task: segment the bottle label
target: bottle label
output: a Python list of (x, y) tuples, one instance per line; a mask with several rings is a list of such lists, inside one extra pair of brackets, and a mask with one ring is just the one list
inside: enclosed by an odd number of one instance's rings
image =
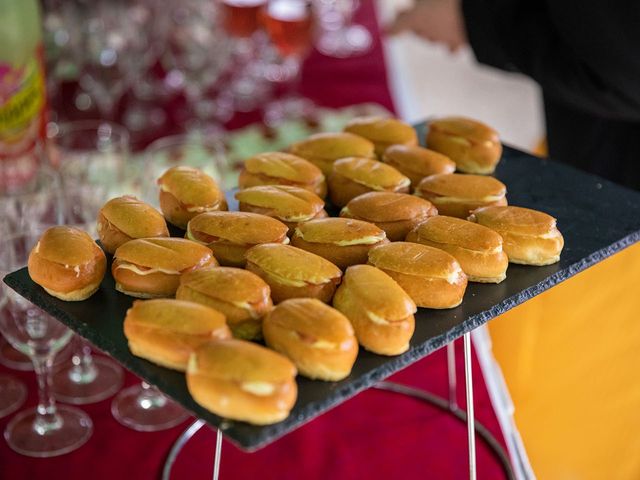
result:
[(33, 176), (38, 166), (36, 147), (39, 140), (44, 139), (45, 129), (45, 117), (46, 95), (42, 56), (42, 47), (39, 47), (33, 56), (25, 64), (17, 66), (4, 63), (0, 64), (0, 190), (19, 186)]

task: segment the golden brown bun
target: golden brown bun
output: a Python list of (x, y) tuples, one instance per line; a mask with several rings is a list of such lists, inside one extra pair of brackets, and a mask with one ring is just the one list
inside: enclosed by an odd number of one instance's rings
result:
[(266, 215), (280, 220), (288, 224), (295, 224), (315, 218), (321, 213), (324, 207), (324, 201), (312, 192), (298, 187), (277, 185), (253, 187), (238, 191), (234, 196), (239, 202), (240, 210)]
[(215, 180), (201, 170), (186, 166), (177, 166), (169, 169), (157, 180), (160, 187), (160, 203), (162, 212), (169, 222), (185, 230), (189, 220), (201, 213), (210, 211), (227, 210), (227, 203), (223, 193), (219, 188)]
[(467, 284), (467, 277), (454, 257), (442, 250), (419, 244), (407, 242), (396, 242), (374, 248), (369, 253), (369, 264), (377, 267), (385, 272), (395, 280), (409, 295), (418, 306), (437, 309), (452, 308), (458, 306), (462, 301)]
[(342, 273), (337, 266), (317, 255), (292, 246), (279, 244), (263, 244), (250, 248), (246, 254), (248, 270), (263, 278), (270, 287), (273, 301), (276, 304), (289, 298), (298, 298), (303, 297), (316, 298), (327, 303), (331, 300), (336, 287), (340, 280)]
[(259, 214), (247, 212), (208, 212), (199, 215), (190, 220), (187, 227), (186, 238), (207, 246), (213, 251), (216, 258), (221, 265), (228, 266), (244, 267), (246, 263), (244, 256), (247, 249), (255, 245), (265, 243), (289, 243), (288, 232), (288, 226), (274, 218)]
[(130, 240), (138, 238), (163, 237), (169, 237), (169, 232), (164, 217), (156, 209), (133, 196), (128, 195), (110, 199), (99, 211), (97, 222), (97, 230), (101, 244), (106, 251), (113, 254), (118, 247)]
[(451, 216), (466, 219), (471, 211), (483, 206), (500, 205), (507, 205), (506, 192), (506, 186), (496, 178), (486, 176), (465, 174), (441, 174), (429, 176), (423, 179), (416, 188), (415, 195), (430, 201), (436, 206), (440, 215)]
[(352, 323), (359, 343), (367, 350), (384, 355), (398, 355), (408, 350), (410, 341), (415, 328), (414, 314), (417, 310), (415, 304), (409, 296), (391, 277), (381, 270), (369, 265), (358, 265), (347, 268), (343, 282), (336, 292), (333, 302), (334, 307), (346, 315)]
[(395, 118), (386, 118), (375, 116), (366, 116), (352, 119), (345, 127), (344, 131), (358, 135), (367, 139), (374, 143), (375, 147), (375, 152), (380, 158), (389, 145), (399, 144), (411, 146), (417, 145), (418, 142), (416, 130), (410, 125)]
[(425, 177), (436, 174), (446, 174), (455, 172), (456, 164), (449, 157), (435, 151), (418, 146), (396, 145), (392, 145), (383, 152), (382, 159), (383, 162), (395, 168), (410, 179), (412, 188), (415, 188), (420, 181)]
[(367, 262), (368, 252), (371, 248), (388, 242), (385, 232), (372, 223), (346, 218), (324, 218), (302, 223), (296, 228), (291, 240), (292, 245), (320, 256), (328, 260), (343, 270), (348, 266)]
[(485, 283), (499, 283), (506, 278), (506, 272), (508, 265), (508, 258), (503, 249), (502, 237), (494, 231), (481, 225), (457, 218), (444, 216), (437, 216), (427, 219), (407, 235), (406, 241), (423, 244), (446, 251), (456, 258), (470, 281)]
[(390, 192), (369, 192), (352, 199), (340, 212), (341, 217), (358, 219), (373, 223), (385, 231), (388, 239), (393, 242), (403, 240), (411, 229), (426, 219), (439, 213), (437, 209), (428, 201), (413, 195)]
[(281, 152), (266, 152), (254, 156), (244, 161), (244, 169), (240, 173), (238, 185), (241, 189), (264, 185), (288, 185), (306, 189), (322, 198), (326, 197), (327, 189), (325, 177), (319, 168), (310, 162), (298, 156)]
[(262, 319), (273, 307), (270, 295), (270, 288), (260, 277), (248, 271), (236, 268), (226, 267), (200, 269), (186, 273), (180, 277), (180, 285), (176, 293), (176, 298), (202, 304), (216, 309), (226, 316), (227, 322), (235, 337), (251, 340), (261, 338)]
[(28, 260), (28, 271), (32, 280), (41, 286), (51, 295), (66, 301), (79, 301), (87, 299), (99, 288), (106, 271), (106, 258), (104, 253), (87, 233), (79, 229), (66, 226), (56, 226), (46, 230), (30, 253)]
[(511, 263), (542, 266), (556, 263), (560, 258), (560, 254), (564, 245), (564, 239), (556, 225), (556, 219), (545, 213), (535, 210), (519, 207), (511, 206), (507, 207), (486, 207), (474, 211), (468, 219), (496, 231), (502, 236), (504, 243), (504, 249)]
[(116, 285), (116, 290), (131, 296), (142, 298), (173, 297), (179, 285), (180, 275), (189, 271), (219, 265), (210, 249), (190, 240), (178, 238), (150, 238), (133, 240), (124, 244), (115, 251), (112, 272)]
[(222, 340), (231, 338), (231, 332), (227, 325), (223, 314), (209, 307), (190, 302), (170, 299), (159, 299), (155, 300), (134, 301), (133, 306), (127, 311), (124, 323), (124, 333), (128, 341), (129, 348), (134, 355), (143, 358), (161, 366), (185, 372), (191, 354), (201, 345), (213, 340)]
[(314, 379), (333, 381), (342, 380), (350, 374), (358, 352), (358, 345), (353, 328), (348, 319), (338, 311), (316, 299), (304, 298), (282, 301), (265, 319), (263, 325), (264, 338), (269, 347), (285, 355), (293, 361), (301, 375)]
[(287, 417), (297, 398), (297, 386), (295, 381), (296, 369), (292, 362), (283, 355), (251, 342), (233, 339), (211, 342), (199, 347), (190, 359), (186, 377), (188, 390), (198, 404), (215, 414), (229, 419), (243, 421), (257, 425), (265, 425), (282, 421)]
[(472, 119), (460, 117), (447, 117), (430, 122), (426, 141), (428, 148), (432, 149), (446, 155), (455, 162), (458, 170), (466, 173), (491, 174), (500, 160), (502, 152), (502, 147), (497, 132), (487, 125)]
[(315, 134), (302, 141), (292, 144), (288, 152), (306, 159), (320, 168), (324, 175), (327, 176), (331, 173), (333, 162), (338, 159), (348, 157), (354, 157), (375, 158), (374, 148), (374, 144), (368, 140), (355, 134), (340, 132), (342, 133), (321, 133)]
[(334, 163), (332, 172), (329, 177), (328, 181), (330, 197), (333, 204), (340, 207), (345, 206), (351, 199), (363, 194), (373, 191), (409, 192), (410, 180), (394, 168), (379, 161), (365, 158), (350, 157), (338, 160)]

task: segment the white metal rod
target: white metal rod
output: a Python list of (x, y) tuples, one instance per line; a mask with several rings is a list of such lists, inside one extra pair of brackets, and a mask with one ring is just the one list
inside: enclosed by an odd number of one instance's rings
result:
[(455, 349), (455, 345), (454, 340), (447, 345), (447, 368), (448, 372), (449, 394), (449, 406), (450, 410), (454, 410), (458, 408), (457, 397), (457, 376), (456, 372)]
[(223, 436), (219, 429), (216, 429), (216, 444), (214, 461), (213, 472), (213, 480), (219, 480), (220, 468), (221, 451), (222, 445), (222, 440)]
[(464, 345), (465, 378), (466, 392), (467, 425), (468, 435), (469, 465), (469, 476), (470, 480), (476, 480), (476, 460), (475, 437), (475, 420), (474, 415), (473, 392), (472, 365), (471, 342), (470, 332), (466, 332), (463, 337)]

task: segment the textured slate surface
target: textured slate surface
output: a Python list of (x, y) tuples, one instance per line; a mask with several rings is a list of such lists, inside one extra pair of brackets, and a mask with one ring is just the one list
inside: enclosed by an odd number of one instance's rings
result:
[(350, 377), (338, 383), (328, 383), (298, 378), (299, 390), (298, 400), (289, 418), (273, 426), (255, 427), (239, 422), (225, 421), (199, 407), (187, 393), (184, 375), (154, 365), (130, 354), (122, 328), (123, 317), (132, 299), (115, 291), (112, 277), (107, 275), (99, 291), (85, 302), (67, 303), (51, 297), (29, 279), (26, 269), (15, 272), (4, 278), (7, 284), (119, 361), (124, 366), (161, 390), (208, 423), (222, 428), (226, 437), (246, 450), (254, 450), (264, 446), (395, 372), (425, 356), (452, 340), (622, 249), (640, 240), (640, 193), (625, 189), (602, 179), (553, 162), (539, 159), (507, 147), (496, 175), (507, 185), (509, 204), (544, 210), (557, 218), (559, 227), (565, 238), (565, 246), (560, 263), (545, 267), (510, 266), (505, 281), (498, 285), (487, 285), (470, 283), (462, 305), (452, 310), (434, 310), (420, 309), (416, 317), (416, 329), (409, 351), (400, 356), (388, 358), (361, 351)]

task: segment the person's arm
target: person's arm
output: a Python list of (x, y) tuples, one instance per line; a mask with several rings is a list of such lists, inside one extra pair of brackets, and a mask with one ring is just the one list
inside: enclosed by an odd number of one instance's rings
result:
[(515, 1), (463, 0), (463, 10), (468, 38), (478, 61), (500, 68), (519, 71), (530, 76), (540, 84), (545, 95), (580, 110), (603, 117), (640, 121), (640, 9), (632, 4), (622, 10), (620, 4), (603, 2), (576, 2), (563, 0), (551, 6), (541, 1)]

